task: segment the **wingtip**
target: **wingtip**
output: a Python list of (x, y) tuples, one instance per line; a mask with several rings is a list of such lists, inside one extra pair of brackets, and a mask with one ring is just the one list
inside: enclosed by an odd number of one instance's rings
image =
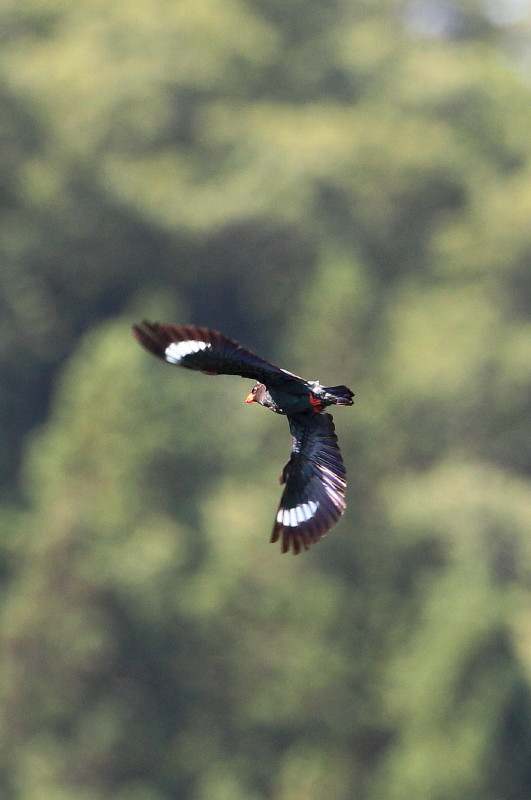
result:
[[(285, 554), (290, 551), (290, 546), (292, 543), (292, 538), (290, 534), (282, 524), (277, 522), (274, 527), (271, 537), (270, 542), (275, 544), (281, 536), (281, 553)], [(293, 552), (296, 556), (300, 551), (300, 546), (297, 546), (297, 542), (293, 540)]]
[(166, 343), (164, 339), (158, 331), (159, 323), (152, 323), (147, 320), (142, 320), (141, 324), (132, 324), (133, 335), (140, 344), (149, 351), (160, 358), (164, 358)]
[(326, 530), (322, 531), (316, 526), (311, 523), (298, 527), (284, 526), (282, 523), (276, 522), (271, 536), (270, 543), (276, 543), (280, 538), (281, 548), (281, 553), (284, 554), (291, 551), (294, 555), (298, 555), (303, 551), (308, 551), (312, 545), (318, 542), (321, 537), (325, 535)]

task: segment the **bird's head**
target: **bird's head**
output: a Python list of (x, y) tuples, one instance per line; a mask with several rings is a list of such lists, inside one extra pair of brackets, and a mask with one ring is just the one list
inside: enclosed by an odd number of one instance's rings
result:
[(256, 383), (249, 394), (246, 399), (246, 403), (258, 402), (259, 403), (266, 406), (268, 405), (270, 399), (268, 393), (264, 384), (260, 383)]

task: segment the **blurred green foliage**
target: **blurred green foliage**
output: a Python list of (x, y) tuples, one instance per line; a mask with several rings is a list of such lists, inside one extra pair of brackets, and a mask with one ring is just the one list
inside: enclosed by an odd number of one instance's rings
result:
[[(377, 0), (279, 0), (6, 1), (0, 10), (0, 412), (1, 448), (0, 779), (5, 800), (509, 800), (531, 798), (531, 492), (530, 487), (531, 291), (531, 111), (522, 55), (529, 54), (529, 18), (522, 4)], [(349, 475), (348, 512), (323, 543), (298, 559), (283, 557), (267, 541), (279, 492), (277, 478), (289, 448), (286, 424), (274, 416), (243, 405), (246, 383), (167, 369), (135, 345), (129, 327), (142, 316), (214, 326), (301, 375), (353, 386), (357, 405), (334, 415)]]

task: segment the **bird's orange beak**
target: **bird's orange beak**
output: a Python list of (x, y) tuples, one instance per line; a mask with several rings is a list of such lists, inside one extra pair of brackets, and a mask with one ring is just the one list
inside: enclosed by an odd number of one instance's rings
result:
[(247, 403), (251, 403), (255, 401), (255, 397), (251, 391), (247, 397), (245, 401)]

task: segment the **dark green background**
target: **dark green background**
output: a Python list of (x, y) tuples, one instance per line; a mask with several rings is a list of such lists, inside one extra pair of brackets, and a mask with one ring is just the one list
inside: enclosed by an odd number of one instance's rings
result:
[[(0, 498), (0, 794), (3, 800), (524, 800), (531, 797), (531, 513), (530, 468), (531, 298), (531, 14), (517, 3), (276, 0), (5, 0), (0, 11)], [(268, 540), (280, 492), (277, 479), (290, 448), (286, 421), (243, 402), (251, 384), (231, 377), (211, 378), (164, 367), (134, 343), (129, 326), (143, 317), (216, 327), (289, 370), (327, 384), (348, 383), (356, 393), (356, 406), (334, 414), (349, 477), (347, 514), (323, 542), (301, 557), (283, 556)]]

